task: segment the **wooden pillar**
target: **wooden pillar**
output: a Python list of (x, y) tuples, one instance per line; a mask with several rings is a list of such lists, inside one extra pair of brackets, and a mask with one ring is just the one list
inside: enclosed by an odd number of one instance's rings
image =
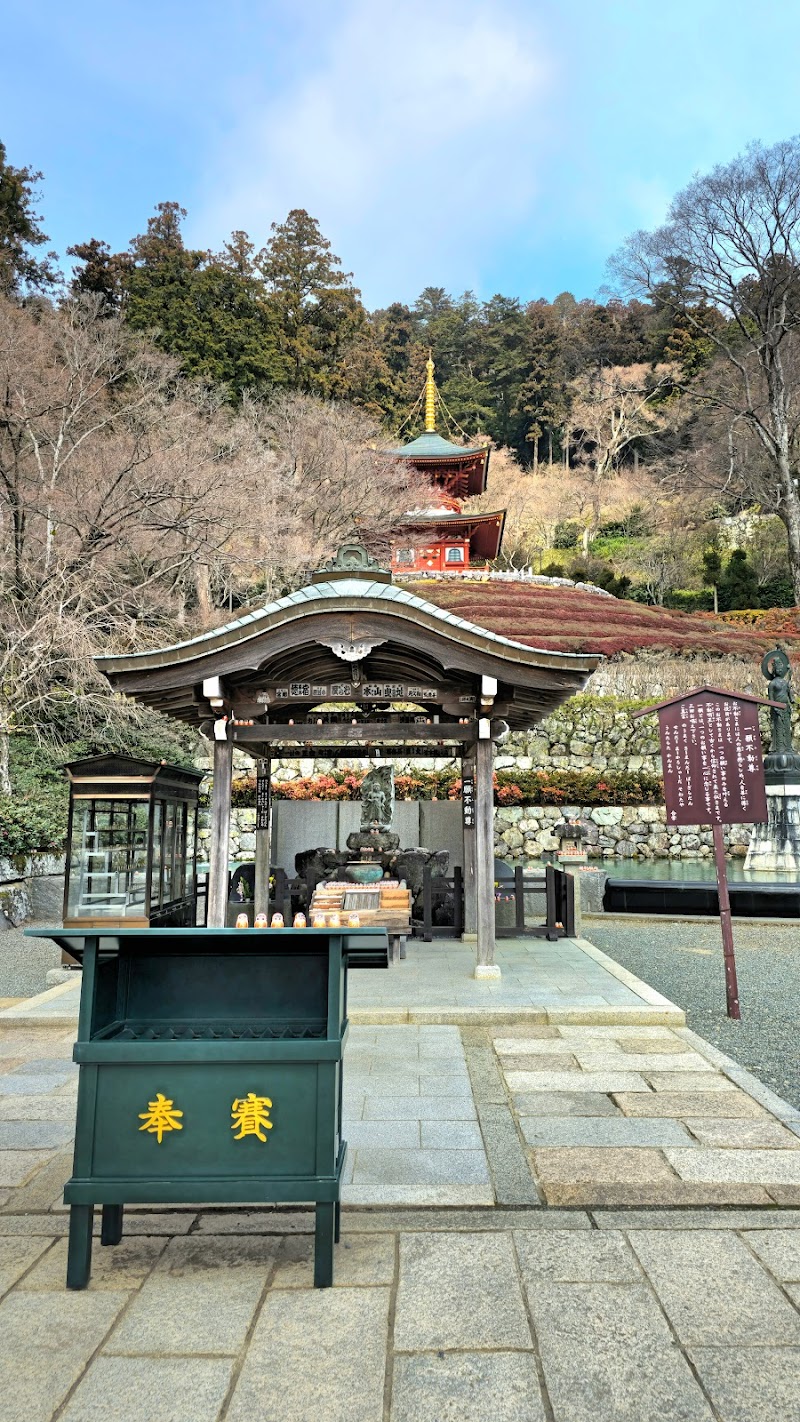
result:
[[(228, 879), (233, 743), (225, 734), (225, 739), (215, 739), (211, 809), (210, 863), (208, 889), (208, 927), (225, 927), (228, 893)], [(227, 731), (226, 722), (216, 722), (217, 726)]]
[(262, 758), (257, 761), (257, 788), (256, 801), (254, 913), (268, 913), (269, 905), (269, 878), (271, 851), (271, 829), (272, 823), (270, 786), (271, 768), (271, 758)]
[(494, 748), (488, 719), (481, 719), (475, 757), (475, 841), (477, 904), (477, 958), (475, 978), (500, 978), (500, 969), (495, 963), (494, 825), (493, 780)]
[(464, 917), (462, 938), (468, 941), (475, 941), (477, 932), (477, 903), (475, 801), (475, 754), (471, 752), (462, 757), (461, 771), (462, 775), (462, 817), (463, 851)]

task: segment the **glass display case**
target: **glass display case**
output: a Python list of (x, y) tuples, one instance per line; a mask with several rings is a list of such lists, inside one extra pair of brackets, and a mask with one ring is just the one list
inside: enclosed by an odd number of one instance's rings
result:
[(198, 797), (202, 772), (116, 755), (103, 755), (68, 764), (70, 795), (64, 909), (64, 926), (192, 926), (196, 919), (196, 860)]

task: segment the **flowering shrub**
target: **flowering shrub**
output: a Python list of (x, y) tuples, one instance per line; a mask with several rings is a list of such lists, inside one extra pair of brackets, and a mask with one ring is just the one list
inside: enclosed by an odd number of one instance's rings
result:
[[(608, 772), (603, 776), (591, 771), (531, 771), (499, 770), (494, 777), (495, 803), (501, 806), (574, 804), (589, 805), (619, 805), (660, 803), (663, 799), (662, 782), (658, 777), (644, 773)], [(365, 771), (339, 771), (272, 784), (273, 798), (291, 800), (358, 800)], [(395, 776), (395, 793), (398, 800), (460, 800), (461, 780), (453, 769), (399, 774)], [(237, 808), (253, 807), (255, 803), (255, 776), (238, 778), (233, 784), (232, 803)]]

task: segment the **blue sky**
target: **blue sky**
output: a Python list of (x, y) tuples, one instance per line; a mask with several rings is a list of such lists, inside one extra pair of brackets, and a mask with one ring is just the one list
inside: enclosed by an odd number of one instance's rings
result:
[(232, 228), (245, 228), (260, 246), (291, 207), (305, 207), (316, 217), (371, 307), (414, 298), (425, 284), (531, 298), (568, 291), (594, 297), (604, 282), (607, 256), (631, 230), (662, 221), (671, 195), (698, 172), (731, 158), (753, 138), (770, 143), (800, 130), (795, 77), (800, 67), (800, 6), (788, 0), (562, 0), (230, 0), (224, 5), (203, 0), (122, 0), (106, 3), (5, 0), (2, 31), (6, 53), (0, 97), (0, 133), (12, 162), (42, 169), (44, 226), (57, 250), (94, 235), (122, 249), (161, 200), (177, 200), (188, 210), (187, 241), (201, 247), (219, 247)]

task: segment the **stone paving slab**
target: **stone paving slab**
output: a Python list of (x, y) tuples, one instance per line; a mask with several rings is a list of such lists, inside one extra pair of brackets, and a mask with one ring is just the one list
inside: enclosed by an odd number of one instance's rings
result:
[(275, 1264), (276, 1242), (263, 1238), (227, 1238), (201, 1241), (193, 1237), (173, 1239), (132, 1302), (106, 1350), (116, 1354), (175, 1354), (215, 1356), (236, 1356), (242, 1347), (265, 1284)]
[(800, 1149), (800, 1139), (775, 1120), (741, 1120), (695, 1117), (688, 1122), (688, 1128), (701, 1146), (741, 1150), (753, 1148), (784, 1149)]
[[(0, 1237), (0, 1295), (5, 1294), (36, 1262), (51, 1246), (52, 1242), (49, 1238), (23, 1237)], [(63, 1287), (63, 1274), (60, 1283)]]
[(692, 1232), (640, 1231), (631, 1236), (631, 1244), (651, 1282), (680, 1342), (691, 1346), (800, 1345), (800, 1315), (742, 1240), (725, 1233), (699, 1231)]
[(332, 1422), (382, 1422), (390, 1292), (387, 1288), (339, 1288), (328, 1290), (280, 1290), (270, 1293), (259, 1316), (228, 1410), (225, 1422), (311, 1422), (310, 1418)]
[(621, 1231), (594, 1232), (586, 1239), (578, 1232), (562, 1230), (552, 1231), (543, 1237), (539, 1232), (517, 1230), (514, 1237), (522, 1277), (528, 1289), (535, 1289), (539, 1281), (628, 1283), (642, 1281), (642, 1271), (634, 1254)]
[(548, 1116), (541, 1119), (528, 1117), (521, 1118), (520, 1125), (527, 1144), (533, 1147), (601, 1147), (605, 1148), (632, 1147), (656, 1147), (692, 1145), (691, 1137), (680, 1122), (672, 1120), (650, 1120), (620, 1117), (610, 1119), (601, 1117), (565, 1118)]
[(560, 1092), (547, 1092), (515, 1093), (512, 1097), (513, 1108), (520, 1118), (530, 1115), (535, 1117), (552, 1116), (567, 1117), (620, 1116), (622, 1112), (609, 1095), (586, 1092)]
[(397, 1297), (394, 1340), (398, 1352), (445, 1349), (504, 1348), (531, 1349), (532, 1344), (511, 1237), (507, 1234), (485, 1235), (446, 1235), (410, 1234), (401, 1236), (399, 1286)]
[[(115, 1247), (93, 1247), (92, 1275), (89, 1287), (91, 1291), (120, 1291), (137, 1289), (151, 1271), (168, 1244), (168, 1236), (149, 1237), (131, 1233)], [(62, 1238), (56, 1241), (39, 1260), (35, 1267), (28, 1271), (17, 1287), (23, 1292), (63, 1291), (67, 1264), (67, 1240)], [(4, 1241), (0, 1240), (0, 1259)]]
[(563, 1283), (538, 1280), (527, 1291), (541, 1356), (543, 1371), (555, 1422), (678, 1422), (713, 1422), (713, 1414), (684, 1356), (675, 1348), (673, 1337), (660, 1309), (647, 1284)]
[(646, 1093), (615, 1093), (612, 1099), (626, 1116), (668, 1117), (688, 1120), (698, 1117), (707, 1120), (712, 1117), (723, 1119), (765, 1119), (767, 1115), (765, 1109), (742, 1091), (712, 1090)]
[(800, 1282), (800, 1235), (791, 1230), (776, 1229), (770, 1232), (755, 1232), (743, 1234), (743, 1239), (775, 1277), (784, 1282)]
[(742, 1347), (735, 1350), (709, 1347), (691, 1349), (689, 1355), (701, 1381), (720, 1418), (727, 1422), (797, 1422), (800, 1417), (800, 1349), (783, 1347), (756, 1348)]
[(435, 1354), (417, 1354), (397, 1357), (394, 1365), (392, 1395), (391, 1422), (443, 1422), (446, 1418), (458, 1422), (544, 1422), (546, 1418), (537, 1373), (527, 1355), (510, 1352), (481, 1353), (477, 1352), (444, 1353), (440, 1351)]
[(230, 1360), (199, 1358), (128, 1358), (103, 1356), (94, 1361), (62, 1414), (64, 1422), (109, 1422), (110, 1412), (115, 1422), (203, 1422), (216, 1422), (230, 1384), (233, 1366)]
[(684, 1150), (680, 1148), (666, 1148), (666, 1158), (681, 1178), (694, 1181), (725, 1180), (743, 1183), (781, 1184), (800, 1185), (800, 1154), (795, 1150), (719, 1149), (706, 1149)]

